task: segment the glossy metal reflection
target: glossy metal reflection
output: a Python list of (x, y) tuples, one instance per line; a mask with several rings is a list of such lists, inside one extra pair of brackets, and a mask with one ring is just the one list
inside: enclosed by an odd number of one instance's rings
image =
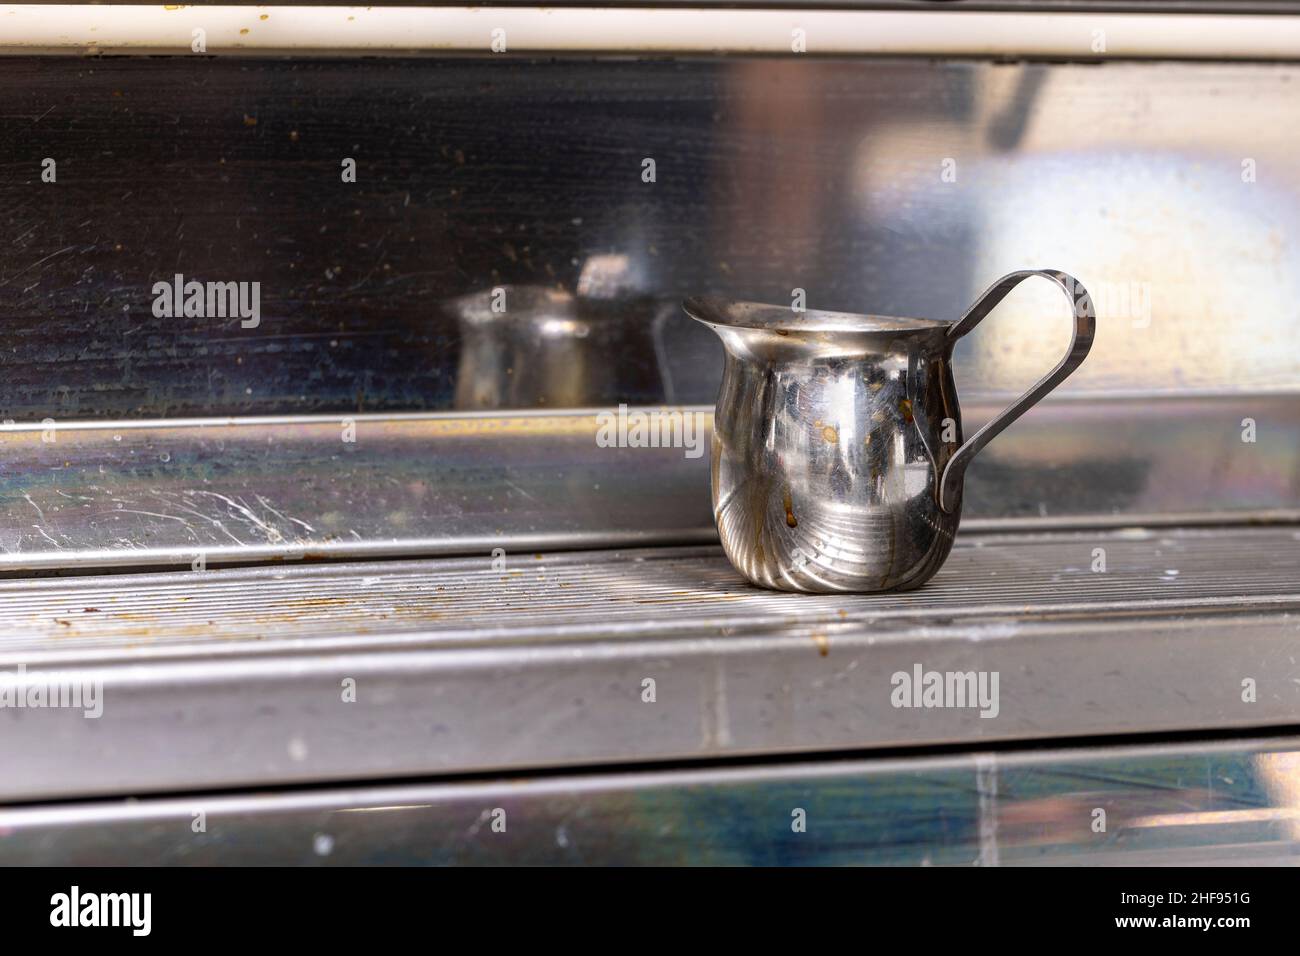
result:
[(562, 290), (537, 286), (501, 286), (455, 299), (449, 307), (459, 322), (461, 346), (454, 401), (457, 410), (481, 410), (596, 407), (629, 400), (652, 404), (666, 399), (663, 377), (659, 364), (658, 328), (667, 311), (648, 299), (624, 301), (579, 297)]
[[(7, 865), (347, 865), (900, 865), (1009, 866), (1076, 865), (1295, 865), (1300, 858), (1300, 740), (1290, 737), (1146, 746), (1113, 746), (881, 759), (826, 760), (530, 776), (481, 776), (470, 780), (266, 789), (205, 795), (211, 831), (193, 836), (193, 797), (150, 796), (0, 806), (0, 863)], [(486, 838), (473, 823), (489, 807), (509, 807), (511, 839)], [(801, 832), (765, 824), (796, 805), (826, 824)], [(1107, 813), (1104, 833), (1089, 826), (1098, 807)], [(333, 840), (327, 857), (318, 848), (323, 833)], [(1224, 912), (1250, 913), (1245, 903)]]
[[(967, 464), (984, 445), (1067, 377), (1086, 357), (1094, 335), (1095, 315), (1086, 289), (1065, 273), (1048, 270), (1010, 273), (985, 292), (958, 322), (807, 311), (709, 298), (687, 299), (685, 311), (720, 335), (727, 353), (713, 436), (712, 491), (714, 513), (723, 546), (735, 567), (754, 584), (782, 590), (815, 592), (908, 590), (923, 585), (947, 559), (960, 518), (962, 481)], [(1034, 274), (1051, 280), (1072, 300), (1074, 320), (1072, 342), (1064, 359), (1043, 379), (963, 444), (951, 359), (953, 343), (980, 322), (1016, 285)]]

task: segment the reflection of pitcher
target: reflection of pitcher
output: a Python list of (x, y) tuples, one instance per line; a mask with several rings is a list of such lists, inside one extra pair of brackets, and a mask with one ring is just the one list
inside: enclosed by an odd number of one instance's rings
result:
[(460, 356), (453, 406), (461, 410), (596, 407), (618, 404), (657, 404), (669, 401), (657, 351), (657, 328), (673, 308), (644, 299), (611, 301), (580, 298), (561, 290), (535, 286), (507, 286), (458, 298), (448, 305), (460, 325)]

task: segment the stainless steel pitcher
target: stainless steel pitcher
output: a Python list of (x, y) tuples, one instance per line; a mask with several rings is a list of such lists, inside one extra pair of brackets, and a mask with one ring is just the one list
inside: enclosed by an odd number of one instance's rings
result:
[[(715, 416), (712, 450), (712, 501), (722, 544), (733, 565), (754, 584), (781, 590), (812, 592), (870, 592), (914, 589), (933, 577), (948, 556), (960, 518), (964, 470), (987, 443), (1065, 379), (1087, 356), (1094, 336), (1095, 313), (1088, 293), (1078, 281), (1057, 270), (1013, 272), (994, 283), (957, 322), (816, 311), (700, 297), (685, 300), (686, 313), (716, 331), (725, 346), (726, 360)], [(1038, 275), (1054, 282), (1071, 300), (1075, 327), (1067, 355), (1048, 375), (965, 442), (951, 365), (953, 344), (977, 325), (1021, 280)]]

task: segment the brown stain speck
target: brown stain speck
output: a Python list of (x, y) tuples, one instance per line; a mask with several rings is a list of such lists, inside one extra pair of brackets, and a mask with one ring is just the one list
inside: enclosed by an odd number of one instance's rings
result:
[(785, 514), (786, 525), (791, 528), (797, 528), (798, 522), (793, 512), (793, 505), (791, 493), (789, 489), (784, 492), (783, 499)]
[(824, 440), (829, 443), (834, 444), (838, 444), (839, 438), (838, 433), (836, 428), (828, 425), (823, 428), (821, 433)]
[(296, 599), (285, 603), (284, 608), (299, 609), (328, 608), (345, 606), (349, 603), (348, 599), (340, 597), (327, 597), (321, 596)]
[(899, 410), (907, 424), (912, 424), (914, 420), (912, 402), (908, 399), (904, 398), (899, 400)]
[(823, 634), (811, 634), (813, 642), (817, 645), (819, 656), (826, 657), (829, 653), (829, 639), (827, 635)]

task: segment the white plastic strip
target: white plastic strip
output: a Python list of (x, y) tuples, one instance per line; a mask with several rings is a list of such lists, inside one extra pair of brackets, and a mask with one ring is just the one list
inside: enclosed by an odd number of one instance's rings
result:
[(1013, 13), (950, 11), (879, 11), (585, 8), (80, 5), (0, 4), (0, 53), (190, 52), (236, 54), (300, 52), (344, 53), (465, 52), (708, 52), (1040, 57), (1087, 59), (1146, 57), (1233, 59), (1300, 59), (1300, 17), (1167, 14)]

